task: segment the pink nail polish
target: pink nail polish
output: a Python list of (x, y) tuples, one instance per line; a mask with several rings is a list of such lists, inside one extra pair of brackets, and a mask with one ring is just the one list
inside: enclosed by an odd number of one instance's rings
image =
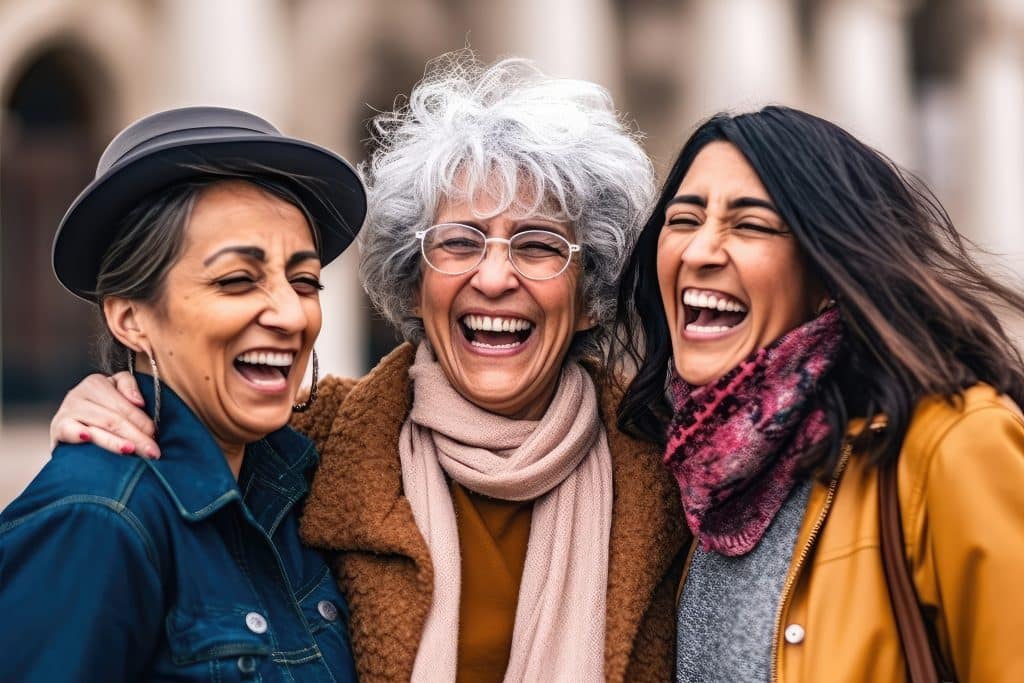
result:
[(130, 454), (134, 452), (134, 445), (125, 443), (120, 448), (120, 453), (124, 455)]
[(81, 441), (86, 442), (87, 442), (91, 441), (91, 437), (89, 433), (89, 432), (82, 430), (79, 435)]

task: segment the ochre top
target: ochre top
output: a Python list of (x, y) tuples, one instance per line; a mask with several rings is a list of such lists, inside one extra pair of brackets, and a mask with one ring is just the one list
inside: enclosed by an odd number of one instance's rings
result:
[(461, 556), (461, 582), (457, 663), (457, 682), (501, 683), (509, 661), (519, 591), (526, 555), (534, 501), (502, 501), (476, 493), (453, 481), (450, 485), (457, 523)]

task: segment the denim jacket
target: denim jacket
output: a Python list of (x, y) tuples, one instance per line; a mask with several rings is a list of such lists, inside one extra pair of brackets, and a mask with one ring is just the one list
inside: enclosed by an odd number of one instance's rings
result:
[[(0, 516), (0, 680), (25, 683), (63, 681), (355, 681), (355, 674), (346, 627), (348, 611), (322, 556), (298, 542), (298, 505), (307, 492), (309, 471), (319, 460), (311, 442), (286, 427), (247, 447), (238, 483), (206, 428), (174, 393), (164, 386), (158, 438), (163, 457), (156, 461), (110, 454), (91, 444), (61, 445), (34, 481)], [(141, 381), (147, 405), (152, 405), (152, 383)]]

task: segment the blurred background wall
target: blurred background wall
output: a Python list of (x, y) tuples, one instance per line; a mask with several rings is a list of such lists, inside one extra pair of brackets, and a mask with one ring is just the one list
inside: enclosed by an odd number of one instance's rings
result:
[[(255, 111), (285, 131), (335, 149), (355, 163), (365, 159), (366, 120), (410, 89), (430, 57), (469, 44), (486, 60), (511, 54), (531, 57), (552, 74), (593, 79), (609, 87), (623, 113), (646, 133), (646, 146), (661, 174), (696, 121), (721, 109), (748, 109), (770, 102), (792, 104), (835, 120), (925, 178), (947, 206), (960, 230), (984, 247), (1004, 255), (994, 266), (1024, 274), (1018, 199), (1024, 191), (1024, 0), (297, 0), (0, 0), (0, 437), (0, 507), (18, 493), (48, 455), (46, 423), (66, 389), (92, 369), (90, 337), (95, 324), (93, 309), (59, 289), (50, 271), (49, 250), (55, 228), (67, 205), (91, 178), (102, 146), (125, 124), (157, 109), (193, 104), (225, 104)], [(391, 331), (372, 315), (357, 281), (354, 250), (326, 272), (325, 327), (318, 346), (322, 368), (331, 373), (359, 375), (397, 342)]]

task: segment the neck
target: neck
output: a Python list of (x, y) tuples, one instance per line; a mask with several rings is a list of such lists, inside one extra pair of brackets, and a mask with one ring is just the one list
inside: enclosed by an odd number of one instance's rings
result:
[(245, 444), (226, 444), (217, 440), (235, 480), (237, 481), (244, 456)]

